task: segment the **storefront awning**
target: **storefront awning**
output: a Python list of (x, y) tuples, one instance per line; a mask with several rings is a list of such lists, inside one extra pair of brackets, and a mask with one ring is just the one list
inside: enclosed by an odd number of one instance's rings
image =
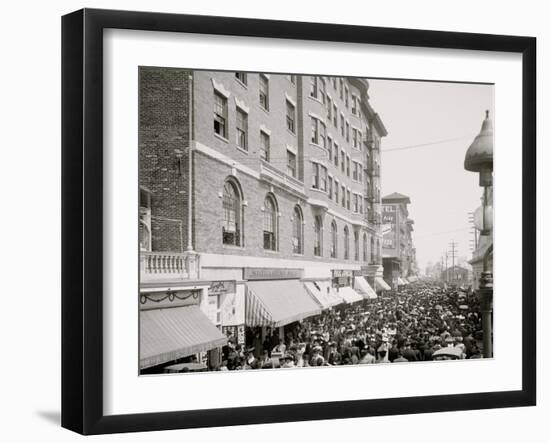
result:
[(321, 313), (321, 308), (307, 292), (302, 283), (298, 280), (271, 280), (251, 281), (247, 282), (245, 316), (245, 324), (248, 326), (268, 326), (279, 327)]
[(340, 304), (344, 302), (343, 298), (339, 296), (336, 290), (332, 286), (330, 281), (324, 281), (313, 281), (303, 282), (306, 289), (314, 299), (318, 302), (320, 306), (324, 309)]
[(358, 293), (351, 287), (347, 286), (343, 286), (345, 287), (340, 287), (338, 291), (338, 295), (342, 297), (345, 301), (347, 303), (352, 303), (363, 300), (363, 297)]
[(140, 368), (142, 369), (154, 366), (180, 358), (223, 346), (227, 343), (227, 339), (216, 327), (200, 309), (197, 305), (170, 308), (146, 310), (140, 312)]
[(360, 276), (356, 276), (354, 279), (355, 285), (355, 290), (366, 299), (377, 299), (377, 294), (372, 288), (364, 277)]
[(391, 290), (391, 287), (384, 281), (382, 277), (377, 277), (376, 276), (375, 281), (376, 290)]

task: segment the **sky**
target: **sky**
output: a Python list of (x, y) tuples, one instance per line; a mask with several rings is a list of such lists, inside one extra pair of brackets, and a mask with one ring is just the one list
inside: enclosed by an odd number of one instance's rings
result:
[(485, 110), (489, 110), (494, 124), (494, 87), (489, 85), (369, 79), (369, 89), (370, 103), (381, 118), (389, 134), (381, 142), (381, 176), (382, 196), (397, 192), (410, 196), (409, 216), (414, 222), (413, 243), (417, 251), (417, 261), (423, 273), (428, 263), (440, 261), (450, 249), (450, 242), (457, 242), (457, 257), (471, 258), (470, 240), (474, 239), (468, 213), (474, 211), (481, 203), (482, 188), (478, 186), (478, 174), (464, 170), (463, 164), (466, 151), (480, 130), (485, 114)]

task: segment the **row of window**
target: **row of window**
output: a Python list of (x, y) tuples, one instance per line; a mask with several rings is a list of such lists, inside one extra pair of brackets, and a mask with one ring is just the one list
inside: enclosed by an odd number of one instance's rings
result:
[[(214, 112), (213, 125), (215, 134), (227, 139), (228, 135), (228, 100), (223, 94), (214, 89)], [(236, 109), (236, 146), (243, 150), (248, 151), (248, 116), (247, 112), (237, 106)], [(269, 110), (269, 87), (268, 78), (260, 73), (259, 102), (260, 106), (266, 110)], [(286, 100), (286, 125), (288, 130), (294, 134), (296, 131), (296, 110), (294, 105), (288, 100)], [(260, 130), (260, 157), (266, 161), (270, 162), (270, 136), (265, 132)], [(297, 173), (296, 154), (291, 151), (287, 151), (287, 174), (295, 178)], [(247, 74), (243, 72), (237, 72), (235, 76), (243, 84), (247, 85)], [(295, 76), (290, 76), (291, 82), (295, 82)]]
[[(244, 224), (243, 197), (240, 186), (237, 181), (231, 178), (225, 182), (223, 194), (223, 215), (222, 238), (223, 244), (244, 247), (244, 237), (243, 228)], [(264, 199), (263, 214), (263, 246), (265, 250), (275, 251), (279, 250), (279, 240), (278, 236), (279, 228), (278, 205), (274, 194), (268, 193)], [(291, 241), (293, 254), (304, 254), (304, 219), (302, 209), (298, 204), (294, 206), (292, 218), (292, 234)], [(323, 256), (322, 245), (322, 222), (320, 217), (316, 217), (314, 223), (314, 237), (313, 252), (315, 256)], [(338, 258), (338, 237), (336, 221), (331, 222), (331, 231), (330, 258)], [(349, 242), (349, 228), (344, 226), (344, 259), (349, 259)], [(359, 231), (354, 231), (354, 259), (359, 261)], [(367, 261), (367, 235), (363, 234), (363, 261)], [(376, 259), (374, 241), (371, 237), (371, 262)], [(379, 242), (375, 249), (379, 251)]]
[[(328, 175), (327, 168), (320, 163), (312, 162), (312, 188), (320, 190), (327, 193), (330, 200), (334, 200), (336, 204), (340, 203), (342, 207), (343, 207), (356, 213), (364, 214), (364, 208), (368, 208), (368, 197), (364, 197), (359, 193), (353, 193), (353, 203), (351, 199), (352, 194), (350, 190), (349, 191), (343, 183), (341, 186), (338, 180)], [(354, 170), (354, 180), (358, 172), (357, 171), (357, 167)], [(358, 162), (354, 162), (355, 166), (357, 166)], [(341, 201), (340, 198), (340, 188), (341, 190)]]
[[(327, 92), (326, 82), (323, 77), (312, 76), (311, 78), (310, 96), (320, 101), (328, 107), (328, 115), (331, 116), (332, 114), (337, 115), (337, 107)], [(345, 107), (349, 109), (350, 103), (350, 94), (349, 89), (342, 78), (331, 77), (331, 81), (334, 90), (337, 95), (339, 91), (340, 100), (344, 102)], [(352, 114), (361, 118), (360, 97), (352, 93), (351, 96), (351, 110)]]

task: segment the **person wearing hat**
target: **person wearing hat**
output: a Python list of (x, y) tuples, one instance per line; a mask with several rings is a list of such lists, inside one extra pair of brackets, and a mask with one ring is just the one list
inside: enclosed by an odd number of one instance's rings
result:
[(284, 362), (281, 367), (284, 368), (291, 368), (295, 367), (294, 360), (293, 356), (291, 354), (287, 353), (284, 357)]
[(313, 366), (321, 366), (323, 365), (325, 361), (322, 355), (321, 356), (322, 348), (319, 346), (314, 346), (313, 349), (313, 354), (310, 361), (310, 365)]

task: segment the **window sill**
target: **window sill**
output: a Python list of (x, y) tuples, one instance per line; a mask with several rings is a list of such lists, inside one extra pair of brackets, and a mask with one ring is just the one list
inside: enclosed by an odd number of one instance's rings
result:
[(268, 115), (270, 115), (270, 113), (269, 109), (267, 109), (260, 105), (258, 105), (258, 108)]
[(318, 103), (323, 106), (325, 106), (325, 105), (319, 98), (309, 95), (308, 96), (309, 98), (314, 101)]
[(304, 257), (304, 254), (302, 253), (292, 253), (292, 256), (295, 257)]
[(249, 155), (249, 151), (242, 148), (238, 146), (236, 146), (236, 149), (244, 154)]
[(245, 249), (245, 247), (243, 246), (239, 246), (224, 244), (222, 244), (223, 249), (236, 250), (241, 250), (241, 251)]
[(279, 254), (279, 251), (277, 250), (263, 249), (264, 252), (270, 254)]
[(246, 89), (248, 89), (248, 85), (247, 84), (242, 82), (242, 81), (235, 77), (235, 81), (239, 84)]
[(218, 139), (228, 144), (229, 142), (229, 140), (221, 135), (218, 134), (214, 132), (214, 136)]

